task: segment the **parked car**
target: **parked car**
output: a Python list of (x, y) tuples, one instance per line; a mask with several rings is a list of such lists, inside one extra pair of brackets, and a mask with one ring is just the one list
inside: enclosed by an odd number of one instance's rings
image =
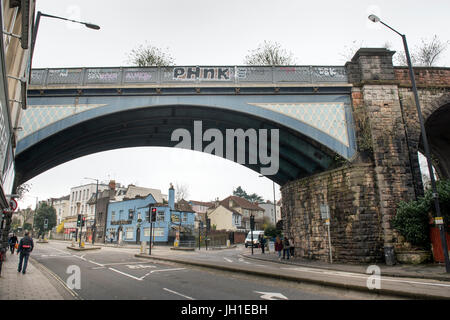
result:
[[(259, 230), (255, 230), (254, 232), (253, 230), (253, 247), (259, 247), (260, 243), (259, 242), (259, 237), (261, 234), (264, 235), (264, 231)], [(252, 242), (251, 238), (252, 238), (251, 232), (249, 232), (245, 240), (245, 246), (246, 248), (250, 246), (251, 246)]]

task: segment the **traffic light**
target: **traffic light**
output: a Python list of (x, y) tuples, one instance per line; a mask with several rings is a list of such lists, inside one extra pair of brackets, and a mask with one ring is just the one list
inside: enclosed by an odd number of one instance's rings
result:
[(80, 227), (81, 225), (82, 215), (80, 214), (78, 214), (77, 219), (77, 227)]
[(85, 223), (86, 217), (83, 216), (82, 218), (82, 222), (81, 226), (84, 227), (85, 225)]
[(153, 207), (151, 209), (151, 222), (155, 222), (156, 220), (157, 208)]
[(206, 218), (206, 231), (209, 232), (211, 227), (211, 223), (210, 218)]
[(253, 230), (255, 229), (255, 222), (254, 217), (252, 214), (250, 217), (250, 229)]
[(44, 219), (44, 229), (47, 229), (48, 225), (48, 219)]

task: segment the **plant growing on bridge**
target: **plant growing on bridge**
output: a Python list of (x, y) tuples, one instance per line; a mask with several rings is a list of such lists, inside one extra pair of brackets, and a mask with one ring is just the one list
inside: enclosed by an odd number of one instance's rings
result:
[(169, 53), (165, 52), (158, 48), (147, 43), (144, 45), (140, 44), (137, 48), (130, 50), (128, 62), (136, 66), (142, 67), (157, 66), (157, 67), (162, 66), (168, 66), (174, 64), (174, 59)]
[(278, 42), (264, 41), (264, 43), (259, 45), (257, 49), (251, 50), (249, 54), (245, 57), (244, 64), (247, 65), (265, 65), (269, 66), (282, 65), (292, 65), (296, 63), (294, 57), (292, 53), (285, 50), (281, 46)]

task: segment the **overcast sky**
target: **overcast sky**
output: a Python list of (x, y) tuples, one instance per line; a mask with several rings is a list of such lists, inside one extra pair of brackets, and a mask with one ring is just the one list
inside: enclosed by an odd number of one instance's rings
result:
[[(421, 1), (400, 0), (392, 1), (380, 1), (348, 0), (344, 1), (244, 0), (192, 0), (188, 1), (176, 0), (80, 0), (76, 1), (54, 0), (37, 0), (37, 10), (45, 13), (93, 23), (102, 26), (98, 32), (73, 23), (42, 17), (37, 38), (33, 61), (33, 68), (80, 67), (113, 67), (129, 65), (127, 61), (130, 50), (145, 42), (164, 49), (171, 54), (177, 65), (241, 65), (248, 51), (256, 48), (265, 40), (277, 41), (287, 50), (293, 53), (298, 65), (344, 65), (349, 52), (358, 46), (369, 47), (383, 47), (387, 42), (393, 50), (402, 53), (402, 42), (399, 36), (381, 25), (370, 22), (366, 17), (372, 13), (377, 14), (383, 21), (407, 36), (408, 43), (411, 49), (420, 44), (422, 39), (431, 39), (435, 34), (443, 41), (449, 41), (449, 23), (450, 1)], [(42, 199), (67, 195), (71, 187), (88, 183), (83, 177), (97, 178), (105, 181), (112, 179), (125, 185), (132, 183), (142, 186), (161, 189), (166, 194), (170, 182), (188, 185), (190, 199), (207, 201), (228, 196), (238, 186), (251, 193), (255, 192), (267, 199), (273, 199), (272, 182), (266, 178), (260, 178), (258, 173), (227, 160), (199, 152), (176, 149), (148, 147), (116, 150), (100, 153), (77, 159), (54, 168), (30, 180), (32, 188), (27, 197), (18, 206), (23, 207), (36, 202), (35, 197)], [(442, 56), (437, 65), (450, 66), (450, 48)], [(280, 196), (277, 185), (276, 198)]]

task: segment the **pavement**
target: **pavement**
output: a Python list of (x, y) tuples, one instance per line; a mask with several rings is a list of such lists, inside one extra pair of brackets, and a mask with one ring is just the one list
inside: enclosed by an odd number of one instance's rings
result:
[(17, 271), (19, 257), (16, 253), (12, 254), (8, 251), (6, 254), (6, 259), (3, 263), (0, 281), (0, 300), (71, 300), (75, 298), (66, 287), (64, 283), (48, 269), (44, 267), (32, 258), (33, 253), (31, 253), (25, 275)]
[[(378, 264), (383, 281), (383, 288), (367, 289), (368, 278), (371, 273), (366, 271), (369, 265), (330, 264), (325, 262), (295, 258), (280, 261), (275, 253), (261, 254), (259, 249), (255, 249), (252, 256), (250, 249), (241, 251), (239, 256), (250, 261), (266, 261), (265, 265), (240, 261), (240, 264), (227, 263), (218, 259), (208, 259), (212, 256), (205, 250), (185, 251), (176, 251), (170, 250), (171, 246), (165, 246), (157, 245), (158, 250), (153, 251), (151, 257), (147, 254), (135, 254), (136, 257), (174, 262), (254, 275), (292, 281), (303, 282), (346, 289), (377, 293), (377, 294), (420, 299), (450, 299), (450, 274), (445, 273), (445, 267), (441, 264), (406, 265), (400, 264), (393, 266)], [(0, 300), (67, 300), (78, 299), (59, 277), (32, 258), (33, 252), (29, 261), (26, 275), (17, 272), (18, 255), (7, 252), (7, 260), (3, 262), (3, 267), (0, 279)], [(112, 247), (138, 249), (140, 245), (121, 245), (96, 243), (95, 246)], [(215, 249), (236, 250), (236, 246), (229, 248), (223, 247), (216, 247)], [(47, 244), (37, 244), (42, 247)]]
[(239, 256), (250, 260), (267, 262), (271, 265), (260, 265), (243, 261), (248, 264), (234, 264), (221, 261), (208, 259), (200, 252), (172, 254), (162, 253), (153, 253), (151, 257), (147, 254), (137, 254), (136, 257), (181, 263), (233, 272), (239, 272), (253, 275), (313, 284), (363, 292), (370, 292), (381, 295), (418, 299), (450, 299), (450, 275), (445, 272), (445, 266), (437, 264), (410, 265), (398, 264), (394, 266), (389, 266), (381, 264), (376, 265), (380, 270), (380, 287), (369, 288), (368, 284), (374, 271), (369, 271), (369, 265), (330, 264), (325, 262), (295, 258), (279, 260), (277, 254), (273, 253), (261, 254), (259, 249), (254, 250), (253, 256), (248, 250)]

